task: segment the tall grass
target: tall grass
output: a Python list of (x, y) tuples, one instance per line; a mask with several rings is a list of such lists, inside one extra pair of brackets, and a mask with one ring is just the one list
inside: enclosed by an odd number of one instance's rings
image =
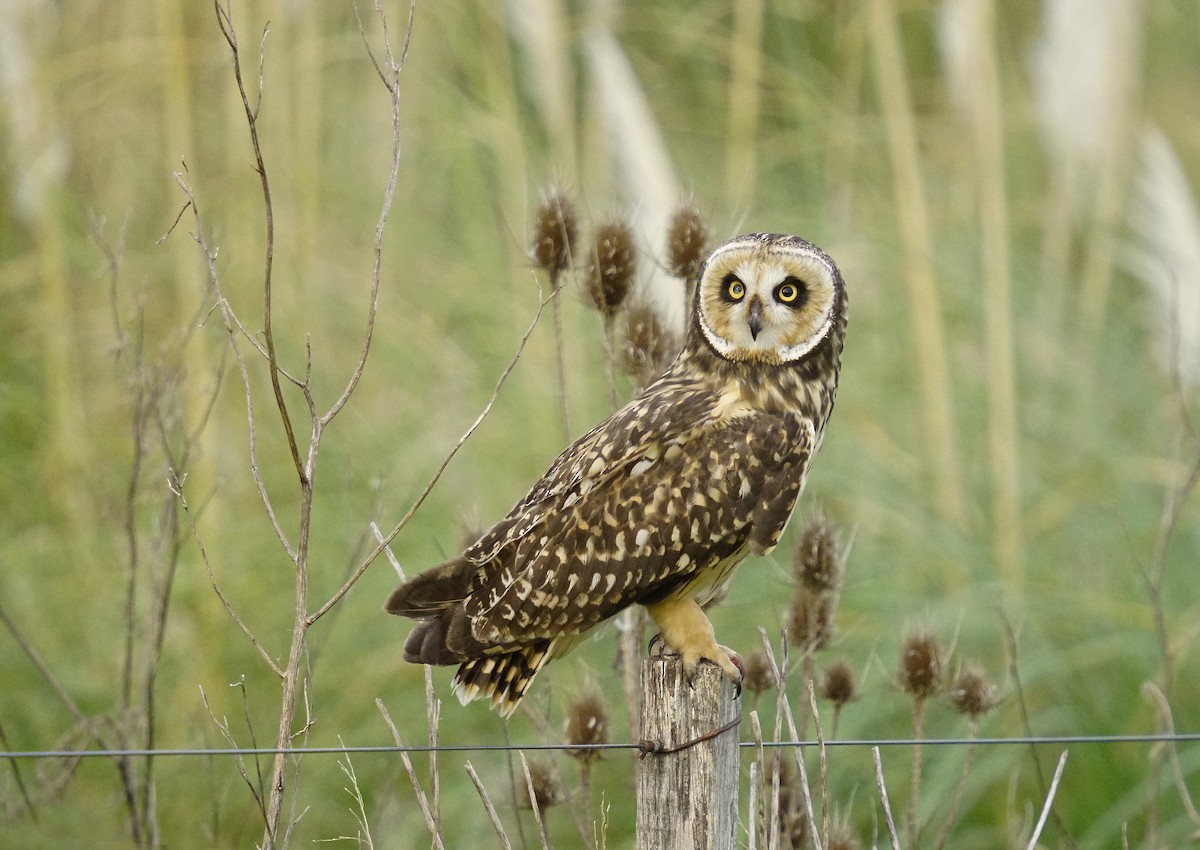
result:
[[(1145, 3), (1126, 72), (1111, 85), (1141, 93), (1119, 120), (1127, 148), (1079, 221), (1058, 210), (1064, 169), (1036, 119), (1040, 3), (994, 4), (969, 76), (976, 112), (962, 113), (946, 84), (933, 7), (879, 0), (783, 6), (750, 2), (612, 4), (600, 32), (589, 3), (419, 3), (411, 53), (401, 78), (403, 149), (372, 356), (354, 398), (324, 440), (309, 558), (313, 598), (327, 599), (375, 544), (367, 523), (395, 524), (487, 400), (540, 303), (527, 252), (533, 208), (551, 181), (572, 192), (587, 232), (615, 209), (650, 222), (650, 203), (615, 163), (647, 152), (643, 143), (617, 142), (612, 115), (634, 115), (596, 57), (625, 70), (660, 141), (657, 205), (673, 208), (681, 185), (709, 215), (715, 239), (733, 230), (778, 229), (808, 235), (832, 251), (849, 281), (851, 319), (839, 403), (799, 512), (832, 516), (852, 540), (833, 639), (811, 661), (816, 674), (838, 661), (856, 674), (857, 698), (837, 708), (838, 738), (909, 736), (913, 712), (895, 674), (905, 634), (924, 628), (947, 644), (947, 678), (978, 662), (996, 684), (997, 707), (974, 723), (939, 692), (922, 705), (922, 736), (1150, 732), (1168, 721), (1144, 683), (1166, 688), (1176, 730), (1200, 726), (1194, 629), (1199, 603), (1189, 569), (1200, 549), (1200, 515), (1193, 490), (1195, 398), (1175, 381), (1162, 344), (1188, 319), (1127, 271), (1161, 270), (1163, 227), (1126, 231), (1122, 213), (1196, 195), (1200, 33), (1191, 7), (1162, 0)], [(174, 453), (146, 453), (132, 505), (134, 378), (115, 350), (107, 257), (90, 221), (121, 251), (116, 308), (125, 328), (139, 327), (148, 375), (180, 365), (183, 422), (204, 426), (185, 489), (217, 581), (272, 659), (286, 660), (294, 604), (279, 582), (291, 567), (263, 516), (247, 457), (245, 412), (201, 257), (184, 224), (159, 245), (183, 202), (169, 174), (185, 158), (224, 289), (239, 316), (261, 312), (262, 205), (225, 47), (208, 5), (76, 2), (68, 14), (44, 4), (5, 19), (4, 39), (27, 50), (22, 74), (4, 51), (0, 240), (0, 604), (13, 632), (0, 632), (0, 746), (22, 750), (93, 745), (135, 728), (119, 687), (130, 634), (136, 654), (153, 647), (154, 629), (130, 628), (128, 514), (143, 542), (143, 577), (170, 561), (148, 544), (163, 527)], [(283, 366), (302, 375), (311, 346), (314, 393), (335, 396), (357, 357), (389, 152), (389, 108), (348, 7), (261, 1), (234, 4), (244, 45), (254, 48), (268, 19), (260, 132), (277, 211), (275, 336)], [(240, 745), (276, 739), (280, 683), (216, 599), (195, 545), (181, 548), (151, 687), (157, 746), (223, 746), (220, 717)], [(490, 413), (392, 547), (409, 574), (455, 552), (467, 530), (500, 517), (563, 446), (557, 351), (550, 321), (539, 323)], [(395, 576), (382, 559), (309, 632), (296, 725), (313, 745), (388, 743), (378, 697), (409, 744), (430, 736), (423, 672), (398, 660), (406, 627), (380, 613)], [(923, 746), (916, 800), (908, 751), (883, 749), (880, 763), (893, 811), (931, 844), (956, 806), (946, 847), (1025, 845), (1060, 752), (979, 745), (962, 784), (964, 749)], [(1044, 846), (1186, 846), (1194, 827), (1164, 748), (1073, 745), (1041, 841)], [(355, 754), (352, 766), (321, 755), (300, 760), (291, 844), (353, 835), (383, 848), (431, 845), (409, 774), (394, 756)], [(0, 764), (4, 840), (30, 846), (127, 841), (132, 833), (120, 774), (111, 761)], [(149, 798), (160, 843), (247, 846), (262, 837), (262, 819), (237, 765), (227, 758), (157, 759)], [(446, 744), (530, 742), (562, 733), (569, 698), (596, 686), (607, 699), (612, 739), (626, 731), (611, 628), (544, 673), (528, 700), (536, 714), (505, 725), (479, 707), (443, 706), (437, 739)], [(542, 843), (532, 812), (513, 810), (520, 757), (440, 754), (435, 795), (427, 759), (412, 760), (448, 846), (496, 846), (500, 838), (471, 778), (479, 778), (512, 845)], [(609, 410), (604, 339), (574, 274), (560, 306), (572, 431), (587, 429)], [(722, 642), (748, 651), (788, 624), (789, 568), (782, 555), (747, 565), (714, 620)], [(881, 814), (870, 751), (828, 748), (829, 816), (869, 840)], [(584, 823), (604, 822), (598, 847), (632, 843), (631, 754), (611, 752), (589, 765)], [(559, 757), (568, 799), (540, 813), (552, 847), (580, 847), (578, 768)], [(281, 501), (296, 496), (291, 453), (279, 433), (263, 428), (258, 446), (264, 487)], [(1131, 204), (1132, 145), (1153, 121), (1169, 141), (1179, 168), (1147, 162)], [(663, 267), (661, 227), (639, 239), (641, 273)], [(993, 567), (1019, 521), (1020, 582)], [(1200, 757), (1188, 745), (1177, 749), (1180, 774), (1194, 789)], [(153, 623), (150, 594), (136, 597), (137, 623)], [(273, 398), (265, 371), (250, 379), (258, 400)], [(1019, 444), (1020, 487), (1002, 479)], [(804, 706), (808, 694), (794, 673), (788, 699)], [(303, 410), (303, 395), (284, 385), (287, 405)], [(449, 676), (437, 670), (432, 685), (445, 698)], [(252, 782), (271, 765), (244, 761)]]

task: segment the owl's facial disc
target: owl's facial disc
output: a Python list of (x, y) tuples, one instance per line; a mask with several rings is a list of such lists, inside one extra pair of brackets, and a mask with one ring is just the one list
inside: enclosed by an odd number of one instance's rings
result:
[(832, 328), (834, 302), (837, 297), (838, 273), (830, 260), (820, 250), (800, 240), (781, 239), (770, 243), (758, 237), (742, 237), (717, 248), (705, 263), (700, 282), (699, 325), (709, 344), (725, 359), (780, 364), (798, 360), (814, 348)]

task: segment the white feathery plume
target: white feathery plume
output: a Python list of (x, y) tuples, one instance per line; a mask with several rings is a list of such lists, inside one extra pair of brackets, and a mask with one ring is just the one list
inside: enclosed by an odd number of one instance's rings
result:
[[(601, 114), (617, 167), (617, 179), (637, 210), (633, 225), (640, 242), (651, 256), (657, 255), (672, 212), (683, 195), (656, 119), (639, 81), (610, 25), (613, 8), (612, 0), (599, 0), (594, 5), (594, 17), (585, 41), (586, 56)], [(637, 284), (636, 297), (654, 309), (664, 327), (681, 337), (685, 328), (685, 304), (677, 281), (667, 276), (660, 263), (642, 263), (643, 272)]]
[(1182, 385), (1194, 389), (1200, 386), (1200, 211), (1193, 191), (1170, 142), (1159, 128), (1150, 125), (1141, 135), (1136, 176), (1127, 221), (1136, 239), (1123, 253), (1122, 260), (1129, 272), (1144, 283), (1151, 298), (1157, 318), (1155, 335), (1160, 343), (1158, 352), (1168, 372), (1177, 372)]
[(8, 125), (11, 157), (16, 166), (12, 169), (16, 210), (28, 222), (37, 221), (44, 213), (54, 188), (64, 180), (70, 163), (70, 149), (66, 137), (47, 114), (45, 99), (37, 88), (29, 45), (37, 40), (33, 36), (35, 17), (46, 17), (46, 7), (35, 0), (0, 0), (0, 104), (4, 104), (4, 114), (0, 116)]
[(1096, 170), (1120, 142), (1124, 124), (1128, 119), (1131, 88), (1137, 78), (1134, 67), (1140, 41), (1140, 0), (1046, 0), (1043, 5), (1042, 30), (1032, 61), (1035, 106), (1044, 140), (1056, 165), (1073, 173)]
[(571, 68), (568, 59), (568, 39), (563, 0), (506, 0), (509, 25), (515, 40), (521, 47), (529, 63), (528, 79), (544, 123), (551, 138), (561, 148), (555, 152), (559, 156), (570, 156), (570, 138), (573, 124), (571, 98), (572, 81)]
[(941, 57), (941, 65), (949, 97), (954, 106), (963, 112), (969, 114), (971, 101), (977, 96), (978, 76), (974, 57), (977, 51), (979, 0), (945, 0), (939, 7), (936, 20), (937, 42)]

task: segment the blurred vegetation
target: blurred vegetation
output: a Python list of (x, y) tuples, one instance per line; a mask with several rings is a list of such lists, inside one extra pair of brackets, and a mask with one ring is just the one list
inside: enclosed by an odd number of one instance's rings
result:
[[(1176, 729), (1200, 729), (1200, 687), (1195, 652), (1200, 511), (1186, 492), (1170, 539), (1159, 545), (1165, 509), (1196, 457), (1194, 383), (1178, 386), (1159, 352), (1174, 332), (1123, 257), (1147, 237), (1129, 224), (1144, 129), (1161, 127), (1192, 186), (1200, 186), (1200, 11), (1177, 0), (1134, 2), (1131, 60), (1118, 80), (1108, 158), (1070, 179), (1039, 121), (1038, 92), (1049, 72), (1034, 60), (1048, 12), (1033, 0), (998, 5), (985, 37), (994, 49), (995, 100), (955, 90), (950, 9), (988, 4), (868, 0), (784, 3), (649, 0), (611, 11), (610, 25), (643, 87), (681, 184), (710, 218), (714, 240), (754, 229), (796, 232), (822, 245), (841, 264), (851, 295), (851, 319), (838, 406), (798, 513), (827, 513), (849, 550), (834, 634), (815, 665), (845, 659), (858, 676), (858, 698), (840, 711), (838, 738), (907, 736), (913, 711), (897, 680), (902, 642), (916, 628), (941, 637), (950, 677), (974, 658), (996, 683), (998, 707), (979, 721), (982, 736), (1152, 733), (1162, 726), (1142, 683), (1169, 684)], [(0, 27), (4, 64), (0, 160), (0, 605), (12, 629), (0, 637), (0, 746), (13, 751), (104, 745), (149, 727), (156, 747), (224, 746), (200, 692), (242, 746), (273, 742), (278, 683), (221, 607), (168, 484), (169, 468), (187, 473), (188, 499), (219, 586), (272, 656), (285, 655), (293, 610), (290, 565), (274, 537), (249, 474), (245, 403), (187, 218), (163, 241), (185, 200), (171, 177), (186, 166), (229, 299), (252, 332), (262, 326), (263, 206), (227, 51), (208, 3), (11, 2)], [(588, 228), (616, 211), (636, 221), (644, 199), (622, 182), (587, 51), (604, 2), (419, 3), (402, 85), (403, 163), (386, 242), (378, 327), (365, 378), (321, 447), (312, 538), (313, 599), (328, 597), (372, 544), (367, 524), (394, 525), (482, 406), (538, 306), (528, 223), (546, 185), (564, 187)], [(301, 373), (311, 344), (314, 393), (328, 406), (359, 356), (370, 282), (371, 248), (390, 155), (389, 107), (348, 3), (236, 1), (232, 13), (248, 57), (266, 25), (260, 133), (275, 200), (275, 335), (284, 367)], [(393, 546), (410, 574), (455, 552), (469, 531), (499, 518), (563, 447), (553, 324), (543, 319), (491, 413)], [(427, 739), (423, 671), (399, 660), (407, 626), (380, 610), (397, 577), (381, 558), (312, 634), (306, 744), (384, 744), (391, 740), (373, 702), (381, 697), (409, 744)], [(1073, 745), (1044, 846), (1190, 845), (1196, 826), (1152, 745)], [(117, 765), (106, 759), (5, 762), (0, 782), (6, 846), (124, 845), (131, 830)], [(230, 758), (158, 758), (148, 799), (165, 846), (250, 846), (263, 829), (252, 797)], [(948, 847), (1005, 846), (1030, 831), (1060, 749), (980, 748)], [(773, 558), (747, 564), (714, 620), (723, 643), (749, 650), (787, 626), (793, 589), (787, 544)], [(571, 428), (580, 434), (608, 412), (602, 324), (576, 280), (562, 301)], [(566, 700), (595, 687), (606, 695), (613, 741), (625, 731), (611, 627), (541, 676), (529, 700), (561, 735)], [(430, 840), (396, 757), (358, 754), (352, 759), (376, 846), (407, 848)], [(295, 787), (294, 844), (356, 834), (354, 803), (336, 756), (308, 756)], [(834, 806), (865, 840), (884, 840), (867, 749), (830, 751)], [(446, 846), (490, 846), (497, 841), (457, 753), (439, 759)], [(297, 489), (262, 364), (254, 362), (261, 472), (291, 534)], [(631, 753), (610, 753), (590, 769), (591, 817), (607, 811), (607, 847), (632, 844)], [(449, 702), (441, 719), (443, 743), (540, 742), (538, 731), (519, 714), (508, 729), (482, 706)], [(562, 16), (565, 119), (546, 110), (539, 65), (521, 34), (542, 9)], [(962, 749), (925, 749), (918, 816), (931, 843), (956, 791)], [(930, 435), (921, 330), (932, 324), (944, 343), (952, 470)], [(899, 189), (888, 91), (900, 73), (908, 86), (924, 208)], [(502, 752), (469, 755), (515, 836), (509, 763)], [(944, 693), (924, 709), (925, 737), (968, 734)], [(905, 811), (911, 753), (883, 751), (894, 810)], [(940, 304), (920, 303), (908, 282), (914, 256), (925, 258)], [(1012, 430), (997, 411), (996, 364), (1011, 364)], [(554, 846), (578, 846), (576, 824), (556, 808), (546, 821)], [(904, 67), (882, 66), (881, 20), (895, 23)], [(1196, 789), (1200, 750), (1183, 746), (1180, 769)], [(642, 274), (662, 263), (662, 245), (643, 236)], [(386, 3), (393, 41), (401, 42), (407, 5)], [(988, 112), (998, 120), (999, 159), (984, 158)], [(1004, 514), (998, 480), (1013, 474), (1016, 514)], [(913, 216), (926, 218), (928, 246), (911, 244)], [(996, 468), (997, 439), (1016, 457), (1015, 469)], [(1164, 569), (1157, 610), (1150, 593), (1159, 552)], [(578, 766), (560, 758), (567, 789), (578, 788)], [(996, 348), (997, 304), (1012, 324)], [(433, 682), (445, 700), (452, 671), (436, 670)], [(999, 188), (1002, 220), (980, 205)], [(143, 678), (125, 683), (127, 646)], [(369, 38), (378, 45), (380, 24), (363, 8)], [(1076, 100), (1056, 104), (1067, 125)], [(949, 502), (938, 481), (958, 481)], [(1200, 286), (1180, 267), (1179, 287)]]

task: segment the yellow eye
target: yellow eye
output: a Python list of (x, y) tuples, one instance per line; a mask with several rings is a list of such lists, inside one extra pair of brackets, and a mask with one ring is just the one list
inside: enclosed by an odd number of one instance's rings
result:
[(775, 294), (778, 301), (787, 304), (794, 304), (801, 296), (801, 288), (799, 284), (790, 278), (777, 287)]
[(745, 286), (740, 280), (735, 277), (731, 277), (726, 283), (726, 292), (731, 299), (736, 301), (742, 299), (745, 295)]

